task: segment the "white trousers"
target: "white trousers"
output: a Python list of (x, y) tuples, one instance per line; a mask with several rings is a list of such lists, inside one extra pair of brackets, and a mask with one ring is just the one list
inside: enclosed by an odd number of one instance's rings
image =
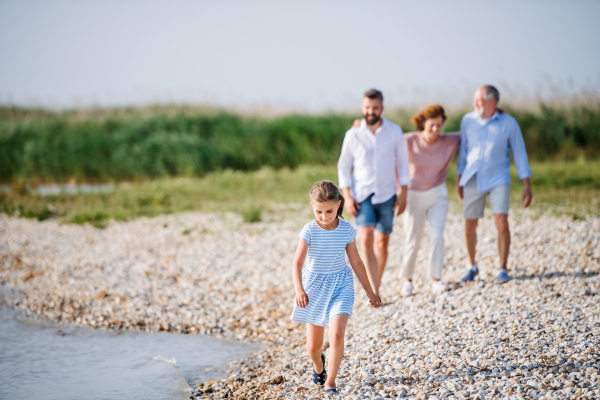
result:
[(441, 279), (444, 259), (444, 240), (443, 235), (449, 202), (447, 186), (444, 183), (426, 191), (408, 191), (407, 206), (404, 216), (405, 244), (403, 262), (402, 277), (412, 279), (415, 267), (418, 250), (420, 245), (426, 220), (430, 223), (430, 243), (429, 260), (430, 276), (434, 279)]

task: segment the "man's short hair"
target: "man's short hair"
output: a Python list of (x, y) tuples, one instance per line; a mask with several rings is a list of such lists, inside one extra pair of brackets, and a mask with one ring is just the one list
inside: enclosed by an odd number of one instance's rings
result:
[(484, 98), (487, 100), (491, 100), (489, 99), (493, 98), (495, 99), (498, 104), (499, 100), (499, 93), (498, 89), (491, 85), (485, 85), (480, 88), (482, 89), (484, 93)]
[(374, 100), (374, 99), (378, 99), (379, 100), (383, 103), (383, 96), (382, 92), (376, 89), (369, 89), (371, 90), (367, 90), (364, 94), (364, 97)]

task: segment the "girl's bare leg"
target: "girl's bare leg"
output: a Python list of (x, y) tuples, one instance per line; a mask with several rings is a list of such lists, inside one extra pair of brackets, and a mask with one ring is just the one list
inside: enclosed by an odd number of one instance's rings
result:
[(321, 373), (324, 367), (321, 360), (321, 356), (324, 336), (324, 327), (313, 325), (308, 323), (306, 324), (307, 338), (307, 342), (306, 347), (309, 355), (314, 365), (314, 369), (317, 373)]
[(325, 389), (336, 388), (336, 378), (342, 361), (344, 350), (344, 341), (345, 331), (349, 317), (349, 314), (341, 314), (332, 316), (329, 322), (329, 338), (330, 346), (328, 366), (328, 375), (324, 387)]

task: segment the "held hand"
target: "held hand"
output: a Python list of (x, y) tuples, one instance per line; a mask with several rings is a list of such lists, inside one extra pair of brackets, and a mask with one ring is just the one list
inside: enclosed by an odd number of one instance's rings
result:
[(361, 120), (357, 119), (353, 122), (352, 128), (359, 128), (361, 124)]
[(464, 187), (461, 186), (457, 184), (457, 186), (458, 194), (461, 200), (464, 200)]
[(374, 308), (379, 308), (381, 305), (381, 301), (380, 297), (375, 294), (372, 291), (371, 293), (367, 293), (367, 295), (371, 304)]
[(309, 301), (309, 300), (308, 296), (304, 290), (300, 290), (302, 291), (296, 291), (296, 295), (295, 302), (298, 307), (304, 308), (308, 305)]
[(351, 197), (347, 197), (346, 200), (345, 207), (347, 212), (354, 217), (358, 216), (358, 211), (361, 208), (359, 204)]
[(530, 204), (532, 200), (532, 191), (530, 185), (525, 185), (522, 195), (522, 204), (523, 202), (525, 208), (527, 208)]
[(405, 210), (407, 205), (407, 198), (406, 194), (402, 193), (403, 194), (400, 194), (394, 206), (394, 208), (398, 207), (397, 211), (396, 216), (398, 216), (402, 214)]

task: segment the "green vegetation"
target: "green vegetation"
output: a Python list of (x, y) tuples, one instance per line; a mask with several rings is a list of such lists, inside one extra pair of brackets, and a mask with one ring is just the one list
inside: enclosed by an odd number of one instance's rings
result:
[[(112, 193), (50, 196), (46, 198), (25, 192), (0, 195), (0, 211), (13, 215), (19, 215), (42, 220), (54, 216), (66, 222), (91, 224), (98, 227), (106, 226), (110, 220), (125, 220), (139, 216), (149, 216), (180, 211), (233, 212), (239, 213), (246, 222), (254, 222), (274, 214), (279, 218), (285, 218), (287, 214), (298, 211), (297, 207), (285, 207), (290, 203), (305, 203), (306, 207), (303, 212), (309, 218), (311, 214), (308, 205), (308, 191), (314, 182), (323, 179), (337, 180), (336, 166), (303, 166), (293, 170), (285, 168), (275, 169), (266, 167), (252, 172), (244, 172), (228, 170), (208, 174), (200, 178), (165, 178), (117, 184)], [(579, 161), (575, 162), (531, 162), (534, 199), (531, 207), (535, 215), (545, 213), (569, 215), (575, 218), (582, 218), (590, 214), (600, 215), (600, 161), (589, 162)], [(455, 166), (451, 166), (447, 181), (453, 207), (460, 208), (456, 188)], [(511, 198), (514, 208), (520, 208), (522, 185), (513, 169), (513, 188)]]
[(242, 217), (244, 222), (249, 223), (257, 222), (261, 220), (261, 214), (260, 216), (261, 211), (260, 209), (253, 207), (245, 209), (242, 212)]
[[(0, 182), (9, 183), (12, 191), (0, 193), (0, 212), (42, 220), (55, 217), (67, 222), (105, 227), (110, 221), (189, 210), (238, 212), (246, 222), (257, 222), (279, 209), (272, 204), (299, 203), (306, 201), (306, 192), (315, 181), (323, 179), (337, 180), (335, 167), (344, 133), (357, 115), (332, 114), (316, 116), (293, 115), (270, 118), (257, 118), (212, 110), (176, 107), (58, 112), (0, 107)], [(556, 106), (540, 105), (538, 112), (508, 108), (508, 112), (517, 118), (522, 128), (533, 170), (534, 210), (570, 215), (578, 219), (592, 213), (600, 215), (600, 101), (591, 101), (588, 105)], [(29, 192), (28, 187), (44, 182), (116, 182), (115, 192), (108, 193), (41, 197)], [(405, 131), (413, 131), (408, 110), (391, 110), (385, 116), (401, 125)], [(453, 202), (457, 207), (456, 176), (452, 166), (447, 180)], [(462, 113), (452, 113), (445, 126), (446, 131), (458, 131)], [(522, 187), (513, 170), (514, 182), (511, 201), (519, 204)]]
[(135, 110), (112, 113), (108, 111), (95, 115), (80, 115), (76, 113), (16, 112), (13, 116), (7, 108), (0, 112), (6, 118), (0, 118), (0, 182), (50, 182), (74, 179), (78, 181), (121, 181), (172, 176), (203, 176), (210, 172), (228, 169), (248, 171), (267, 166), (275, 168), (293, 168), (303, 164), (331, 164), (337, 160), (344, 133), (352, 123), (353, 117), (339, 115), (309, 116), (294, 115), (270, 119), (249, 118), (222, 112), (209, 112), (194, 110), (173, 110), (167, 108), (146, 114)]
[(0, 211), (13, 215), (19, 215), (42, 220), (51, 216), (56, 216), (67, 222), (80, 223), (90, 223), (96, 226), (104, 226), (109, 219), (124, 220), (140, 216), (149, 216), (182, 211), (220, 211), (235, 212), (241, 215), (246, 222), (255, 222), (261, 219), (261, 215), (272, 212), (272, 204), (299, 203), (308, 200), (308, 191), (314, 182), (323, 179), (336, 179), (336, 167), (324, 166), (304, 166), (293, 170), (285, 168), (276, 170), (267, 167), (251, 172), (245, 172), (228, 170), (208, 174), (201, 178), (189, 178), (183, 177), (120, 183), (116, 185), (115, 190), (109, 193), (50, 196), (44, 197), (31, 193), (6, 193), (0, 196)]
[[(117, 182), (168, 177), (201, 177), (211, 172), (227, 170), (255, 171), (265, 166), (275, 168), (295, 168), (301, 165), (332, 165), (338, 158), (344, 134), (356, 116), (331, 114), (318, 116), (292, 115), (273, 118), (258, 118), (200, 109), (167, 107), (148, 109), (126, 109), (64, 112), (56, 112), (0, 107), (0, 181), (18, 186), (28, 183), (76, 181), (83, 182), (113, 181)], [(600, 102), (592, 102), (588, 106), (578, 105), (567, 107), (541, 105), (538, 112), (508, 109), (521, 125), (531, 160), (555, 160), (597, 159), (600, 154)], [(413, 130), (407, 110), (395, 110), (385, 114), (392, 120), (401, 124), (405, 131)], [(462, 113), (451, 114), (445, 127), (446, 132), (458, 130)]]
[[(556, 162), (544, 162), (534, 161), (530, 163), (532, 171), (531, 183), (534, 198), (530, 208), (537, 214), (569, 215), (575, 219), (583, 218), (590, 214), (600, 215), (600, 161), (586, 161), (581, 159), (573, 162), (564, 161)], [(512, 165), (511, 170), (512, 179), (511, 198), (512, 207), (521, 208), (521, 198), (523, 187), (522, 181), (518, 179), (516, 168)], [(451, 166), (446, 183), (454, 190), (450, 190), (450, 197), (452, 201), (458, 203), (459, 199), (456, 190), (456, 178), (455, 169)]]

